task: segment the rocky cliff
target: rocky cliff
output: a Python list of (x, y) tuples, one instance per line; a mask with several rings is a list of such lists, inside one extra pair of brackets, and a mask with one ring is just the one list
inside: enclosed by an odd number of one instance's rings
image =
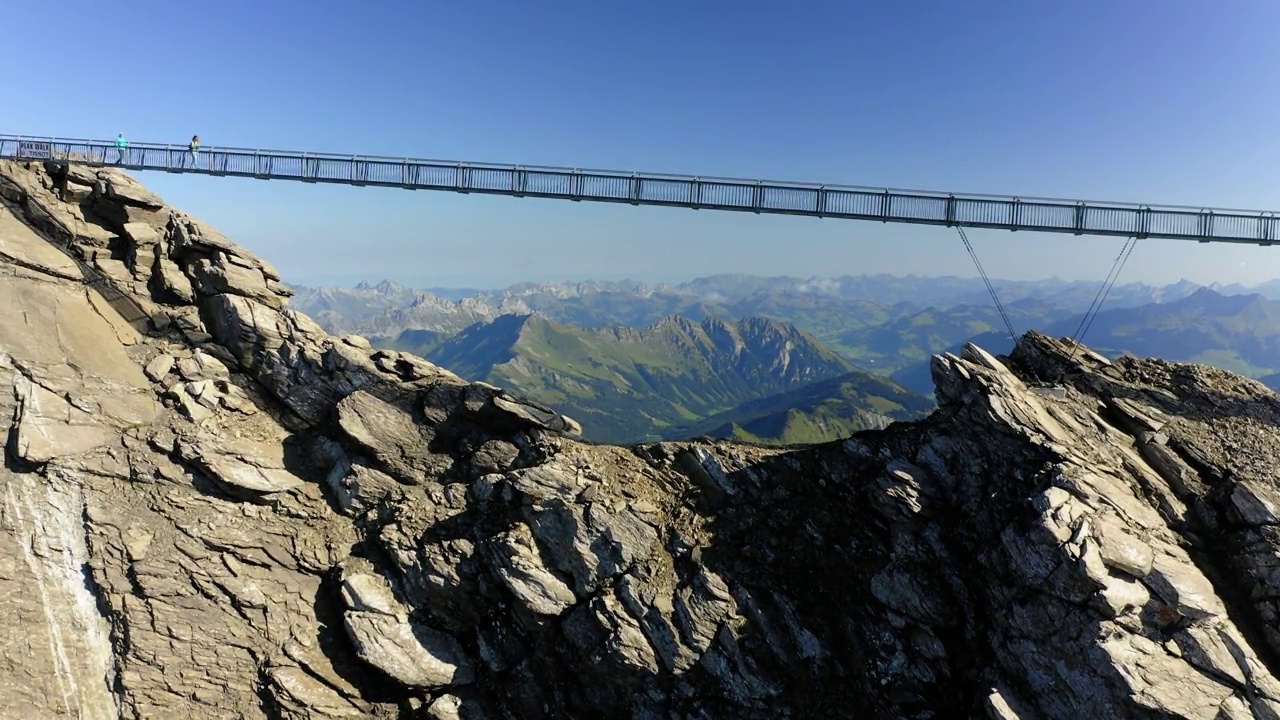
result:
[(1280, 400), (1259, 383), (1201, 367), (1131, 359), (1113, 361), (1033, 333), (1003, 362), (974, 347), (932, 361), (940, 409), (927, 419), (799, 451), (689, 442), (615, 448), (575, 442), (576, 423), (490, 386), (470, 383), (414, 357), (373, 350), (360, 337), (332, 337), (287, 305), (276, 270), (114, 170), (0, 164), (0, 361), (11, 388), (0, 395), (10, 421), (0, 507), (0, 718), (941, 718), (1280, 718), (1280, 578), (1277, 482)]

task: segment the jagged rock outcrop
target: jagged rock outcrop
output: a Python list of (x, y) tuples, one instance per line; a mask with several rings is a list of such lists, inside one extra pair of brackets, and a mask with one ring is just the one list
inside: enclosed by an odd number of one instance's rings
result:
[(113, 170), (0, 162), (0, 364), (10, 385), (0, 396), (9, 419), (0, 517), (0, 717), (71, 718), (525, 718), (564, 717), (699, 718), (975, 717), (1002, 718), (1272, 718), (1280, 715), (1279, 575), (1280, 398), (1258, 383), (1206, 368), (1127, 358), (1113, 361), (1033, 332), (1003, 361), (975, 347), (933, 359), (939, 410), (927, 419), (804, 450), (673, 442), (629, 448), (580, 444), (573, 420), (409, 356), (373, 350), (361, 337), (333, 338), (287, 304), (276, 270)]

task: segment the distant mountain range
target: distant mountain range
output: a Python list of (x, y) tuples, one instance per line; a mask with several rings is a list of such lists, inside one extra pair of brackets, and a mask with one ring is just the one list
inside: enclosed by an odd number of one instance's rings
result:
[[(1204, 286), (1186, 296), (1171, 302), (1101, 311), (1089, 326), (1083, 340), (1093, 349), (1112, 357), (1124, 354), (1206, 364), (1259, 379), (1280, 391), (1280, 303), (1258, 294), (1242, 295), (1224, 295)], [(891, 378), (915, 392), (931, 393), (932, 385), (927, 363), (922, 361), (905, 367), (892, 374)], [(995, 331), (971, 337), (955, 339), (941, 350), (956, 352), (967, 341), (974, 341), (993, 352), (1004, 353), (1013, 348), (1008, 334)], [(1045, 324), (1040, 330), (1053, 336), (1073, 336), (1081, 319), (1076, 315)]]
[[(710, 317), (734, 319), (761, 315), (793, 323), (867, 368), (895, 370), (895, 360), (872, 353), (863, 360), (855, 331), (875, 328), (915, 312), (969, 307), (991, 308), (990, 297), (980, 280), (971, 278), (874, 275), (822, 278), (760, 277), (721, 274), (678, 284), (649, 285), (632, 281), (519, 284), (500, 290), (471, 291), (466, 289), (413, 290), (392, 282), (362, 283), (352, 288), (295, 286), (292, 305), (311, 316), (332, 333), (354, 333), (391, 342), (406, 330), (426, 330), (450, 336), (477, 322), (490, 321), (502, 315), (537, 313), (553, 321), (584, 328), (647, 327), (672, 314), (698, 321)], [(1065, 315), (1083, 313), (1095, 298), (1099, 283), (1050, 279), (1037, 281), (994, 281), (1001, 298), (1028, 326), (1041, 327)], [(1169, 302), (1188, 296), (1202, 286), (1186, 281), (1163, 286), (1134, 283), (1113, 287), (1105, 306), (1110, 309)], [(1238, 285), (1209, 286), (1225, 296), (1254, 293), (1280, 301), (1280, 280), (1250, 288)]]
[[(702, 419), (736, 410), (723, 421), (749, 422), (756, 416), (738, 409), (743, 403), (806, 388), (824, 380), (855, 375), (868, 398), (877, 391), (888, 394), (883, 402), (869, 404), (860, 424), (850, 418), (840, 427), (860, 429), (885, 424), (888, 417), (908, 417), (911, 409), (922, 411), (929, 405), (890, 382), (856, 370), (852, 364), (791, 324), (753, 316), (730, 323), (710, 317), (699, 322), (671, 315), (647, 328), (575, 328), (535, 315), (503, 315), (491, 322), (475, 324), (435, 347), (425, 357), (467, 378), (503, 386), (559, 409), (582, 422), (588, 439), (611, 442), (631, 442), (669, 437), (687, 437)], [(761, 406), (757, 413), (774, 412), (777, 408)], [(874, 408), (887, 410), (883, 418)]]
[[(928, 358), (972, 340), (997, 353), (1011, 349), (1009, 334), (979, 279), (873, 275), (828, 279), (721, 275), (668, 285), (616, 282), (521, 284), (501, 290), (413, 290), (388, 281), (349, 288), (297, 288), (291, 304), (312, 316), (330, 332), (363, 334), (377, 345), (416, 353), (468, 377), (512, 388), (580, 419), (590, 439), (614, 442), (707, 435), (763, 442), (819, 442), (928, 411), (932, 389)], [(1135, 283), (1114, 287), (1084, 340), (1112, 356), (1125, 352), (1215, 365), (1280, 384), (1280, 280), (1249, 288), (1238, 285), (1202, 286), (1185, 281), (1161, 287)], [(1073, 336), (1100, 284), (1052, 280), (995, 282), (1017, 333), (1034, 328), (1059, 336)]]
[[(765, 277), (718, 275), (676, 284), (650, 285), (633, 281), (519, 284), (499, 290), (446, 289), (413, 290), (387, 280), (377, 284), (361, 283), (353, 288), (292, 286), (296, 294), (291, 304), (321, 322), (332, 321), (336, 327), (371, 336), (392, 337), (409, 328), (453, 332), (479, 320), (491, 320), (502, 314), (537, 312), (553, 320), (582, 327), (630, 326), (644, 328), (673, 313), (697, 320), (710, 315), (729, 317), (787, 314), (790, 321), (819, 335), (840, 325), (841, 331), (876, 324), (876, 312), (892, 312), (897, 305), (917, 310), (971, 305), (988, 306), (991, 301), (981, 281), (975, 278), (872, 275), (821, 278)], [(1030, 281), (994, 280), (1002, 301), (1011, 306), (1024, 301), (1052, 305), (1068, 311), (1083, 312), (1094, 299), (1100, 283), (1093, 281), (1046, 280)], [(1115, 286), (1107, 298), (1107, 308), (1117, 308), (1169, 302), (1189, 295), (1202, 286), (1185, 280), (1164, 287), (1133, 283)], [(1222, 295), (1258, 294), (1280, 301), (1279, 280), (1252, 287), (1235, 284), (1207, 286)]]

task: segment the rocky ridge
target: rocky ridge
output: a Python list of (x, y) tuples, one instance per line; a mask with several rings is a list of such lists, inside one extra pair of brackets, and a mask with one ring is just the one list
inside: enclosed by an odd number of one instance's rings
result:
[(620, 447), (580, 444), (573, 420), (410, 356), (372, 349), (362, 337), (333, 337), (287, 306), (278, 272), (199, 221), (168, 206), (120, 171), (0, 162), (0, 358), (12, 391), (0, 395), (10, 422), (0, 508), (0, 606), (9, 620), (0, 631), (0, 716), (65, 718), (521, 718), (566, 717), (699, 718), (951, 717), (1028, 718), (1280, 718), (1277, 543), (1280, 398), (1256, 382), (1202, 367), (1102, 356), (1033, 332), (1003, 361), (973, 346), (932, 360), (940, 409), (927, 419), (804, 450), (683, 442)]

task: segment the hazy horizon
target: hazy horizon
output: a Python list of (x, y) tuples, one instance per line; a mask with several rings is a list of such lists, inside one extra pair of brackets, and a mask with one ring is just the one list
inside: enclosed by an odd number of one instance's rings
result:
[[(284, 282), (292, 286), (309, 288), (336, 287), (351, 289), (364, 282), (373, 287), (386, 280), (404, 287), (417, 290), (436, 289), (454, 291), (466, 290), (497, 291), (524, 284), (540, 285), (549, 284), (611, 283), (632, 282), (651, 286), (668, 285), (672, 286), (717, 277), (739, 277), (755, 279), (783, 279), (818, 282), (839, 280), (843, 278), (880, 277), (961, 280), (981, 283), (980, 276), (960, 274), (888, 273), (849, 273), (837, 275), (804, 275), (733, 273), (712, 273), (695, 275), (671, 275), (656, 279), (623, 275), (568, 277), (522, 280), (498, 284), (490, 282), (442, 282), (437, 278), (407, 276), (322, 276), (305, 281), (284, 278)], [(1128, 280), (1121, 277), (1115, 286), (1142, 285), (1153, 287), (1165, 287), (1185, 282), (1203, 286), (1238, 286), (1252, 288), (1278, 281), (1274, 279), (1253, 283), (1215, 282), (1204, 283), (1185, 278), (1156, 283)], [(1055, 275), (1021, 278), (990, 277), (993, 284), (1059, 282), (1064, 284), (1091, 283), (1103, 284), (1104, 277), (1090, 278), (1065, 278)]]

